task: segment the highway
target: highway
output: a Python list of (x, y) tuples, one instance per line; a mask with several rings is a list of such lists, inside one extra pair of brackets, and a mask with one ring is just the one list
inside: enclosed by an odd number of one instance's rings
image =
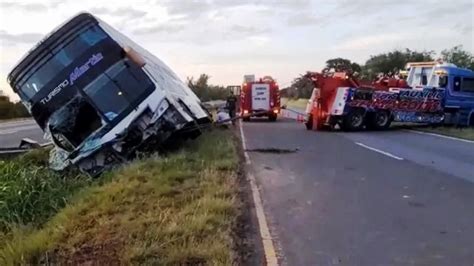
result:
[(474, 157), (474, 143), (455, 140), (406, 131), (360, 132), (349, 133), (307, 131), (303, 125), (288, 119), (279, 119), (275, 124), (265, 120), (243, 123), (242, 129), (248, 156), (247, 174), (254, 177), (260, 193), (266, 219), (279, 263), (283, 265), (474, 265)]
[(23, 138), (29, 138), (38, 142), (43, 143), (47, 142), (43, 137), (43, 133), (35, 121), (31, 119), (25, 120), (20, 120), (4, 122), (4, 121), (0, 122), (0, 148), (13, 147), (18, 147), (18, 146)]

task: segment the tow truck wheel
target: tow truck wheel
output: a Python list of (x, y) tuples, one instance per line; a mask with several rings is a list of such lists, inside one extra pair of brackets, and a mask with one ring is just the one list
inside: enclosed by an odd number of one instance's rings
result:
[(307, 122), (306, 120), (305, 125), (307, 130), (312, 130), (313, 124), (313, 118), (311, 114), (310, 113), (307, 117)]
[(375, 129), (386, 129), (390, 126), (391, 122), (390, 116), (389, 112), (385, 111), (379, 111), (375, 113), (373, 124)]
[(277, 115), (276, 114), (272, 114), (268, 117), (269, 119), (269, 121), (274, 122), (277, 120)]
[(352, 112), (351, 112), (344, 118), (343, 125), (343, 129), (346, 131), (353, 131), (360, 130), (362, 127), (364, 123), (364, 112), (360, 110), (356, 110)]
[(323, 121), (319, 116), (314, 116), (312, 120), (313, 129), (317, 131), (319, 131), (327, 129), (327, 128), (324, 123), (324, 119)]

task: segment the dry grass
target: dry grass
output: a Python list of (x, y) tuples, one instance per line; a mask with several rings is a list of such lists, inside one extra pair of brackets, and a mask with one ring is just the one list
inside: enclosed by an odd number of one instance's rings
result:
[(282, 101), (282, 106), (283, 104), (287, 105), (288, 108), (291, 109), (305, 110), (308, 102), (308, 99), (303, 98), (295, 100), (294, 99), (282, 98), (281, 103)]
[(470, 127), (471, 128), (466, 128), (446, 127), (416, 127), (412, 128), (420, 131), (433, 133), (450, 136), (470, 140), (474, 140), (474, 128)]
[(165, 158), (153, 157), (137, 161), (105, 178), (103, 184), (97, 184), (80, 192), (75, 199), (55, 216), (40, 230), (21, 228), (14, 229), (10, 240), (0, 246), (0, 265), (20, 264), (91, 264), (97, 265), (110, 264), (158, 264), (162, 265), (193, 264), (226, 265), (233, 261), (231, 233), (236, 211), (236, 173), (238, 166), (238, 159), (234, 140), (229, 131), (215, 131), (206, 134), (190, 144), (183, 150)]

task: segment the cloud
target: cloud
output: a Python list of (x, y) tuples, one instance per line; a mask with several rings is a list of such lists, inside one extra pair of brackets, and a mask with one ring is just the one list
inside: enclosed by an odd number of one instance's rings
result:
[(259, 28), (251, 26), (233, 25), (230, 29), (231, 32), (233, 32), (241, 34), (262, 34), (271, 32), (271, 29), (269, 28)]
[(38, 33), (32, 33), (12, 34), (2, 30), (0, 30), (0, 38), (1, 42), (10, 45), (21, 43), (29, 44), (38, 42), (45, 35)]
[(463, 24), (459, 23), (455, 25), (455, 28), (462, 34), (467, 35), (471, 35), (472, 38), (474, 38), (474, 29), (473, 24)]
[(23, 9), (21, 10), (28, 11), (46, 11), (48, 8), (48, 6), (43, 4), (37, 3), (24, 3), (10, 2), (6, 1), (8, 2), (1, 2), (0, 4), (0, 8)]
[(174, 16), (196, 17), (201, 15), (211, 10), (212, 10), (211, 5), (207, 2), (198, 0), (194, 0), (186, 1), (184, 5), (182, 1), (171, 0), (162, 4), (166, 8), (169, 15)]
[(118, 17), (135, 18), (140, 18), (146, 15), (147, 13), (146, 11), (138, 10), (132, 7), (122, 7), (115, 9), (110, 9), (103, 7), (95, 7), (90, 9), (90, 12), (97, 15), (109, 15)]
[(323, 19), (316, 17), (316, 16), (309, 13), (303, 12), (301, 12), (290, 16), (287, 21), (288, 26), (304, 26), (321, 23)]
[(400, 33), (399, 34), (395, 33), (384, 33), (386, 34), (381, 34), (361, 37), (352, 39), (335, 46), (334, 47), (335, 50), (358, 50), (369, 49), (372, 47), (379, 46), (403, 40), (407, 37), (406, 34)]
[(252, 42), (257, 46), (265, 46), (270, 40), (270, 38), (265, 36), (251, 36), (247, 38), (249, 39), (248, 40)]
[(170, 16), (184, 16), (190, 18), (196, 18), (201, 16), (206, 13), (233, 9), (247, 7), (253, 10), (265, 10), (269, 14), (275, 13), (275, 10), (292, 11), (304, 9), (308, 9), (311, 5), (311, 0), (233, 0), (212, 0), (208, 1), (196, 0), (190, 0), (185, 2), (176, 0), (170, 0), (166, 2), (155, 2), (165, 7)]
[(146, 35), (165, 32), (166, 33), (176, 33), (182, 31), (185, 27), (184, 25), (174, 24), (162, 24), (153, 26), (145, 27), (141, 27), (136, 29), (132, 31), (134, 34), (141, 35)]

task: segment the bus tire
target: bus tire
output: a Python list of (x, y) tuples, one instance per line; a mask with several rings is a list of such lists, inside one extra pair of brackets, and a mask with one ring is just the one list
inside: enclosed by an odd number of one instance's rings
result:
[(243, 117), (242, 121), (243, 120), (245, 122), (249, 122), (250, 121), (250, 117)]
[(343, 124), (343, 130), (346, 131), (354, 131), (361, 130), (364, 124), (364, 112), (361, 110), (354, 110), (353, 112), (349, 112), (349, 114), (344, 117)]

